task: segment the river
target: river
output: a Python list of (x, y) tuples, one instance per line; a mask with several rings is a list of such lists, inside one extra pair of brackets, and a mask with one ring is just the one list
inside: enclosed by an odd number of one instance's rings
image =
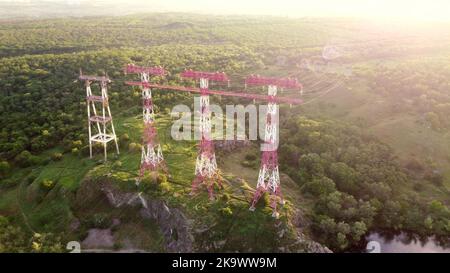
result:
[(409, 235), (405, 233), (401, 233), (397, 235), (387, 234), (383, 234), (375, 232), (367, 236), (366, 239), (368, 243), (367, 249), (373, 250), (367, 252), (386, 253), (450, 253), (450, 248), (442, 246), (438, 242), (434, 237), (430, 237), (423, 239), (419, 239), (415, 236)]

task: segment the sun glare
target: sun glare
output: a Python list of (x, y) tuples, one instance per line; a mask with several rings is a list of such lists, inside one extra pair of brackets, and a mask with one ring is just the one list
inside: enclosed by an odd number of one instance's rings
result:
[(313, 1), (307, 0), (230, 0), (226, 1), (218, 0), (167, 0), (163, 1), (155, 0), (145, 0), (147, 1), (136, 0), (143, 4), (157, 6), (168, 11), (190, 11), (217, 14), (260, 14), (297, 17), (360, 17), (379, 20), (392, 19), (415, 22), (420, 21), (450, 21), (450, 1), (444, 0), (338, 0), (317, 0)]

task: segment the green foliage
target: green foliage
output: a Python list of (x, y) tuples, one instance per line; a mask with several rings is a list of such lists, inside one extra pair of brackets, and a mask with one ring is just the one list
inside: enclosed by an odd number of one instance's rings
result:
[(127, 142), (131, 139), (130, 138), (128, 134), (126, 133), (125, 133), (120, 137), (120, 141)]
[[(423, 234), (444, 234), (448, 224), (443, 218), (448, 212), (448, 207), (434, 203), (435, 210), (423, 207), (413, 196), (402, 195), (396, 194), (407, 179), (407, 175), (403, 171), (396, 163), (389, 148), (372, 138), (367, 138), (357, 129), (346, 124), (325, 120), (312, 120), (305, 117), (296, 117), (288, 118), (281, 133), (286, 143), (281, 146), (281, 167), (302, 186), (303, 192), (308, 193), (314, 196), (313, 221), (313, 229), (320, 241), (339, 251), (358, 243), (361, 237), (369, 230), (373, 228), (382, 228), (398, 230), (408, 230)], [(424, 177), (437, 186), (442, 186), (444, 180), (442, 175), (437, 172), (432, 172)], [(409, 168), (416, 172), (422, 168), (413, 162)], [(440, 211), (437, 216), (429, 211)], [(426, 190), (423, 185), (416, 190)], [(297, 156), (298, 161), (294, 160)]]
[(171, 191), (172, 187), (170, 183), (169, 183), (166, 175), (162, 173), (154, 172), (147, 172), (143, 177), (140, 182), (139, 186), (141, 190), (145, 192), (154, 191), (158, 191), (163, 193), (167, 193)]
[[(13, 176), (31, 166), (47, 164), (40, 175), (30, 175), (27, 182), (40, 181), (38, 186), (48, 189), (65, 185), (73, 191), (94, 163), (80, 160), (77, 154), (89, 155), (85, 130), (86, 106), (80, 95), (83, 86), (74, 81), (80, 67), (88, 74), (102, 74), (105, 69), (114, 80), (111, 85), (110, 104), (114, 115), (127, 122), (116, 122), (121, 144), (125, 146), (125, 157), (109, 165), (105, 172), (124, 189), (135, 190), (134, 177), (124, 170), (135, 172), (141, 149), (139, 142), (141, 128), (130, 124), (135, 121), (136, 107), (141, 104), (139, 88), (131, 90), (121, 83), (135, 76), (124, 76), (121, 69), (125, 63), (162, 65), (172, 73), (164, 79), (156, 78), (152, 80), (172, 84), (183, 83), (178, 74), (186, 67), (200, 70), (225, 71), (231, 76), (256, 73), (288, 75), (297, 73), (300, 66), (306, 82), (315, 80), (302, 66), (304, 60), (322, 53), (322, 46), (311, 47), (311, 41), (318, 45), (326, 43), (334, 31), (342, 38), (354, 36), (346, 21), (333, 22), (334, 30), (325, 30), (318, 21), (275, 18), (228, 18), (179, 14), (174, 16), (152, 14), (129, 17), (121, 17), (19, 21), (4, 21), (0, 33), (0, 86), (0, 171), (1, 185), (16, 186), (26, 175)], [(439, 200), (429, 201), (446, 190), (446, 172), (436, 171), (426, 159), (406, 161), (406, 171), (398, 166), (392, 150), (361, 129), (373, 125), (372, 112), (362, 109), (356, 114), (371, 117), (361, 120), (360, 127), (323, 118), (315, 120), (304, 116), (305, 108), (294, 109), (284, 113), (281, 131), (280, 166), (302, 189), (310, 204), (313, 231), (321, 241), (336, 250), (344, 250), (359, 240), (364, 233), (374, 228), (405, 230), (427, 235), (449, 236), (450, 230), (448, 203)], [(382, 99), (387, 119), (394, 118), (396, 113), (406, 114), (421, 131), (446, 133), (450, 128), (450, 97), (448, 93), (448, 57), (418, 62), (399, 62), (389, 66), (377, 61), (375, 65), (361, 64), (361, 59), (407, 53), (409, 49), (395, 45), (381, 46), (377, 45), (369, 50), (342, 57), (345, 63), (356, 61), (354, 72), (359, 81), (343, 82), (350, 88), (338, 94), (345, 99), (365, 89)], [(255, 213), (250, 216), (244, 213), (248, 208), (234, 207), (235, 199), (224, 193), (216, 208), (205, 207), (205, 217), (208, 208), (218, 213), (216, 221), (236, 230), (232, 235), (221, 229), (212, 238), (227, 238), (226, 250), (234, 251), (251, 238), (258, 242), (254, 249), (261, 251), (271, 250), (277, 244), (269, 212), (269, 196), (264, 194)], [(65, 197), (39, 197), (42, 204), (26, 204), (31, 223), (44, 229), (61, 228), (70, 217), (70, 210)], [(26, 243), (20, 230), (13, 229), (0, 232), (0, 238), (8, 237), (6, 246), (0, 239), (0, 251), (51, 251), (41, 239), (45, 237), (33, 238), (34, 248)], [(168, 158), (178, 183), (189, 183), (191, 179), (185, 168), (195, 156), (194, 149), (178, 150), (178, 154)], [(185, 94), (155, 92), (154, 97), (157, 112), (169, 113), (172, 106), (180, 103), (191, 104), (191, 97)], [(143, 178), (140, 188), (158, 194), (172, 192), (179, 186), (168, 182), (166, 176), (151, 174)], [(248, 153), (241, 164), (247, 167), (257, 167), (258, 154)], [(342, 102), (330, 98), (333, 102), (312, 104), (314, 108), (331, 109)], [(91, 221), (93, 226), (107, 226), (108, 221), (99, 216)], [(164, 139), (164, 151), (178, 149)], [(342, 103), (346, 114), (352, 110), (346, 108), (350, 100)], [(259, 242), (257, 237), (271, 237), (267, 242)], [(358, 39), (364, 40), (364, 35), (365, 31), (358, 31)], [(373, 105), (376, 100), (368, 95), (365, 99)], [(439, 152), (439, 147), (430, 143), (431, 150)], [(55, 188), (45, 194), (61, 194)], [(9, 240), (17, 237), (17, 246)], [(44, 162), (51, 155), (53, 162)], [(282, 64), (277, 61), (284, 56)]]
[(231, 208), (230, 207), (226, 207), (224, 208), (223, 208), (219, 211), (226, 217), (228, 217), (233, 215), (233, 212)]
[(326, 195), (336, 191), (336, 187), (334, 181), (326, 177), (321, 177), (319, 178), (314, 178), (311, 182), (307, 182), (304, 187), (304, 190), (316, 196)]
[(24, 252), (26, 249), (26, 236), (24, 232), (19, 227), (11, 225), (6, 217), (0, 215), (0, 253), (15, 252)]
[(112, 225), (112, 221), (111, 216), (105, 213), (95, 213), (97, 214), (93, 214), (87, 221), (88, 226), (91, 228), (105, 229), (110, 227)]
[(74, 155), (77, 156), (81, 153), (80, 152), (78, 148), (72, 148), (71, 152), (73, 156)]
[(64, 248), (61, 242), (61, 237), (54, 234), (48, 233), (38, 234), (40, 233), (35, 233), (31, 236), (26, 233), (18, 226), (14, 225), (5, 217), (0, 215), (0, 253), (23, 252), (39, 252), (43, 253), (56, 252), (64, 252)]
[(6, 161), (1, 161), (0, 159), (0, 177), (5, 176), (9, 173), (10, 169), (10, 166), (8, 162)]
[(53, 153), (51, 156), (51, 159), (54, 161), (58, 161), (62, 160), (63, 156), (62, 153), (61, 153), (55, 152), (57, 153)]
[(161, 182), (158, 184), (158, 189), (164, 193), (167, 193), (171, 191), (172, 189), (172, 187), (170, 183), (166, 180), (167, 181)]
[(140, 144), (138, 144), (133, 142), (128, 145), (128, 150), (131, 152), (137, 152), (141, 150), (141, 148)]
[(39, 159), (35, 156), (33, 156), (30, 152), (25, 150), (26, 151), (23, 151), (15, 157), (15, 160), (18, 165), (22, 167), (26, 167), (38, 164)]
[(49, 179), (45, 179), (41, 181), (41, 185), (43, 189), (48, 190), (54, 187), (55, 183), (55, 182)]
[(120, 169), (122, 166), (122, 162), (119, 160), (118, 160), (114, 162), (113, 167), (113, 168), (118, 169)]
[(64, 247), (61, 242), (61, 238), (60, 237), (50, 233), (38, 234), (40, 233), (35, 233), (32, 238), (31, 249), (30, 253), (31, 252), (36, 253), (60, 253), (65, 251)]
[(228, 203), (226, 202), (230, 201), (231, 197), (229, 193), (224, 193), (221, 197), (221, 199), (224, 201), (222, 202)]

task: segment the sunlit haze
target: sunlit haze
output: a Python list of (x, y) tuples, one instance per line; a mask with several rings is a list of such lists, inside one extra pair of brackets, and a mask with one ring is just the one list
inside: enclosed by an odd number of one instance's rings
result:
[(97, 2), (103, 4), (107, 3), (111, 5), (126, 5), (135, 7), (141, 5), (143, 11), (162, 11), (195, 12), (215, 14), (240, 14), (271, 15), (297, 17), (360, 17), (374, 19), (386, 18), (395, 19), (400, 19), (406, 21), (450, 21), (450, 1), (444, 0), (336, 0), (317, 0), (313, 1), (299, 0), (223, 0), (135, 0), (115, 0), (109, 1), (99, 0), (95, 1), (77, 0), (48, 0), (44, 1), (38, 0), (0, 0), (0, 2), (22, 2), (27, 3), (48, 2), (63, 2), (74, 5)]

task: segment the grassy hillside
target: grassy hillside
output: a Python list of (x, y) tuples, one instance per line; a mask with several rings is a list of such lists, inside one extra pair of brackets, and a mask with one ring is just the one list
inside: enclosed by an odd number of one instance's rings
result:
[[(164, 240), (155, 221), (141, 221), (137, 207), (113, 209), (99, 190), (98, 206), (79, 208), (79, 195), (91, 185), (108, 183), (126, 192), (142, 192), (151, 198), (167, 201), (170, 207), (182, 209), (196, 224), (216, 223), (209, 237), (198, 237), (199, 250), (214, 250), (200, 242), (215, 241), (226, 251), (273, 251), (291, 244), (298, 230), (336, 251), (345, 251), (360, 243), (364, 235), (374, 230), (406, 231), (423, 236), (437, 235), (445, 240), (450, 232), (449, 212), (450, 160), (450, 123), (449, 66), (450, 40), (447, 25), (423, 25), (413, 28), (399, 25), (388, 28), (367, 22), (348, 19), (292, 19), (271, 17), (219, 16), (162, 13), (127, 16), (72, 19), (12, 20), (0, 22), (0, 216), (0, 228), (10, 224), (16, 227), (0, 244), (22, 233), (24, 247), (10, 247), (18, 251), (61, 251), (60, 241), (87, 239), (91, 229), (107, 229), (106, 240), (112, 236), (118, 243), (108, 249), (143, 249), (149, 251), (162, 251)], [(254, 215), (247, 210), (258, 173), (259, 158), (258, 141), (233, 153), (218, 150), (218, 162), (227, 188), (219, 194), (217, 202), (208, 202), (205, 193), (193, 199), (188, 195), (193, 175), (196, 147), (194, 141), (175, 142), (170, 136), (170, 110), (177, 104), (192, 106), (193, 96), (155, 89), (154, 95), (160, 140), (170, 172), (167, 182), (137, 189), (134, 184), (140, 160), (139, 146), (142, 128), (140, 90), (126, 86), (123, 81), (137, 78), (132, 75), (124, 75), (122, 69), (126, 63), (164, 66), (170, 73), (164, 79), (155, 77), (154, 82), (192, 86), (194, 82), (182, 80), (178, 74), (186, 68), (211, 71), (225, 71), (232, 79), (230, 90), (242, 90), (244, 76), (251, 74), (298, 77), (304, 86), (302, 95), (298, 90), (280, 90), (279, 95), (304, 99), (303, 106), (282, 107), (280, 150), (281, 183), (288, 203), (279, 222), (272, 219), (264, 201)], [(84, 88), (76, 80), (80, 66), (86, 74), (108, 74), (113, 80), (110, 90), (111, 106), (121, 147), (121, 155), (116, 157), (111, 149), (108, 163), (103, 165), (101, 151), (97, 148), (93, 159), (88, 158)], [(211, 97), (212, 102), (222, 105), (252, 103), (247, 100)], [(289, 232), (284, 239), (276, 239), (280, 224)], [(259, 247), (256, 234), (274, 239)], [(293, 244), (292, 251), (306, 251), (306, 247)], [(30, 250), (30, 241), (37, 241), (40, 246)], [(260, 89), (249, 88), (244, 92), (263, 93)], [(113, 219), (120, 219), (120, 226), (112, 225)], [(34, 233), (43, 233), (41, 239), (34, 238)], [(211, 88), (229, 88), (212, 84)], [(144, 235), (150, 229), (153, 236)]]

